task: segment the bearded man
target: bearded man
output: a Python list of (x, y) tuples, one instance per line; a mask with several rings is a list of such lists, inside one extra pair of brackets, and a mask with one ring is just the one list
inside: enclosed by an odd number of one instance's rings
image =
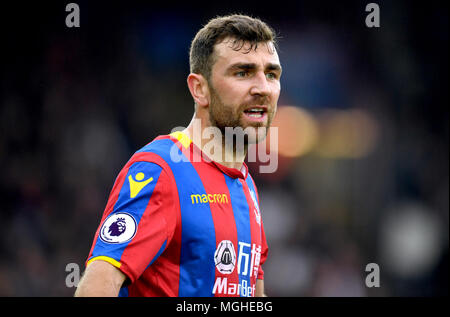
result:
[[(257, 143), (264, 139), (276, 111), (280, 90), (281, 67), (276, 49), (275, 32), (259, 19), (243, 15), (231, 15), (212, 19), (198, 32), (192, 42), (190, 52), (190, 73), (187, 79), (187, 84), (196, 106), (193, 118), (187, 129), (158, 137), (134, 154), (119, 173), (111, 192), (86, 263), (86, 269), (76, 291), (75, 296), (245, 296), (264, 296), (264, 272), (262, 266), (267, 259), (268, 251), (256, 186), (244, 162), (249, 144)], [(120, 218), (125, 231), (113, 237), (105, 229)], [(234, 132), (233, 143), (226, 142), (227, 130)], [(218, 130), (223, 137), (212, 137)], [(203, 152), (206, 146), (214, 151)]]

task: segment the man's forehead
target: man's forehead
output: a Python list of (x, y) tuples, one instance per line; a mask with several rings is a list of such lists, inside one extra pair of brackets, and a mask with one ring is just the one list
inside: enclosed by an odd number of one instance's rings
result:
[(232, 63), (239, 60), (248, 60), (256, 58), (263, 58), (266, 62), (275, 63), (279, 64), (279, 58), (275, 46), (273, 42), (258, 42), (257, 44), (246, 41), (236, 43), (232, 38), (226, 38), (220, 42), (215, 45), (214, 49), (216, 57), (216, 61), (223, 60)]

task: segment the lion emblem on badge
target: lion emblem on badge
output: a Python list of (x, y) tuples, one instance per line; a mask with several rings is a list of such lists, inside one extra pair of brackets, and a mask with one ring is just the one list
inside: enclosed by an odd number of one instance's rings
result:
[(108, 233), (112, 236), (118, 236), (122, 234), (126, 229), (126, 223), (125, 218), (119, 218), (109, 226), (109, 228)]
[(99, 235), (101, 240), (107, 243), (124, 243), (129, 241), (135, 236), (137, 229), (137, 224), (136, 220), (132, 214), (125, 212), (117, 212), (119, 213), (114, 213), (107, 217), (102, 226)]

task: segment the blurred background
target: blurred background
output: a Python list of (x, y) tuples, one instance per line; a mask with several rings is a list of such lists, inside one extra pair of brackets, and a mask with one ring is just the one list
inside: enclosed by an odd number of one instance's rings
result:
[[(129, 1), (75, 1), (80, 7), (80, 28), (66, 28), (66, 1), (2, 5), (1, 33), (0, 130), (0, 215), (2, 222), (0, 237), (0, 296), (72, 296), (76, 289), (66, 287), (66, 264), (76, 263), (83, 267), (115, 177), (131, 155), (158, 135), (170, 133), (173, 127), (188, 125), (193, 113), (193, 103), (186, 85), (189, 45), (196, 32), (213, 16), (233, 13), (249, 14), (268, 22), (279, 34), (279, 55), (283, 66), (282, 91), (274, 126), (279, 126), (278, 170), (270, 174), (258, 174), (258, 163), (248, 163), (259, 189), (262, 211), (269, 247), (269, 257), (265, 265), (265, 285), (268, 296), (425, 296), (448, 295), (449, 188), (448, 59), (448, 11), (445, 2), (376, 1), (380, 8), (380, 28), (369, 28), (365, 25), (367, 1), (304, 1), (263, 2), (166, 2), (158, 5)], [(380, 267), (380, 287), (366, 287), (366, 266), (374, 262)]]

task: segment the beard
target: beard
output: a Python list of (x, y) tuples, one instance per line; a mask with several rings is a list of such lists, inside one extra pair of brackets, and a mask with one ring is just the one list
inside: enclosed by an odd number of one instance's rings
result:
[[(275, 107), (270, 106), (267, 97), (256, 97), (248, 103), (242, 104), (237, 107), (232, 105), (228, 105), (223, 102), (219, 95), (211, 84), (209, 85), (211, 96), (211, 101), (209, 107), (209, 117), (211, 126), (217, 127), (221, 131), (223, 139), (225, 140), (225, 136), (231, 132), (232, 134), (233, 144), (239, 145), (238, 140), (243, 140), (245, 148), (250, 144), (256, 144), (264, 140), (266, 137), (275, 112)], [(244, 123), (244, 110), (256, 105), (267, 105), (267, 123), (262, 122)]]

